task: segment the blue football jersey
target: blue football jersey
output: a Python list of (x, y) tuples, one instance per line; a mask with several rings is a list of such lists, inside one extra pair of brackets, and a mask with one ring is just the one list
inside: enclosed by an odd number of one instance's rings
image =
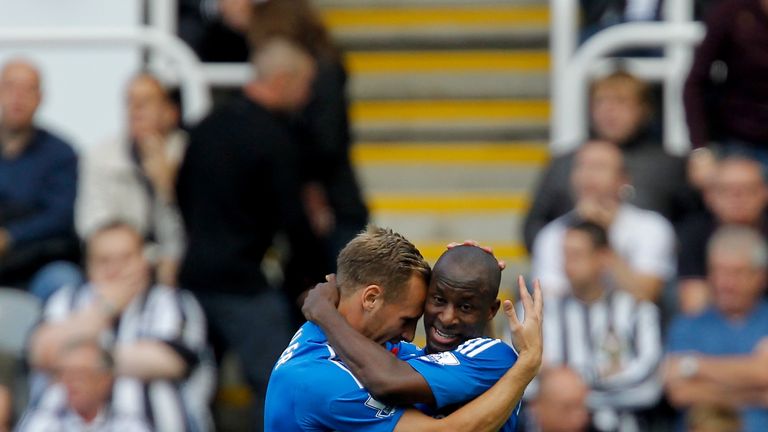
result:
[(376, 432), (393, 430), (404, 412), (404, 408), (387, 406), (374, 399), (334, 353), (321, 329), (313, 323), (306, 323), (297, 332), (274, 366), (268, 385), (265, 406), (265, 432), (298, 432), (335, 431), (345, 432), (366, 431)]
[[(436, 408), (422, 405), (416, 406), (422, 411), (435, 417), (446, 416), (492, 387), (516, 361), (518, 356), (514, 349), (499, 339), (478, 338), (467, 341), (452, 351), (414, 357), (406, 361), (425, 378), (431, 389), (436, 402)], [(519, 404), (501, 430), (505, 432), (515, 432), (520, 405)]]

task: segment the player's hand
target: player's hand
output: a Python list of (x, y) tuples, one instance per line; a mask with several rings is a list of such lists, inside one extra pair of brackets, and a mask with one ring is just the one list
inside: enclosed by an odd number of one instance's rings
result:
[[(492, 248), (488, 246), (484, 246), (480, 245), (478, 241), (472, 240), (466, 240), (461, 243), (456, 242), (452, 242), (447, 245), (447, 249), (451, 249), (458, 246), (472, 246), (477, 247), (495, 257)], [(499, 266), (500, 270), (504, 270), (506, 267), (505, 261), (496, 259)]]
[(305, 318), (309, 321), (316, 321), (322, 312), (329, 309), (335, 309), (339, 302), (339, 291), (336, 282), (335, 274), (326, 275), (327, 282), (318, 284), (312, 289), (308, 291), (302, 307), (302, 312)]
[(530, 296), (523, 277), (519, 275), (518, 280), (521, 301), (524, 312), (524, 319), (521, 323), (517, 316), (513, 302), (505, 300), (503, 304), (504, 312), (508, 319), (512, 337), (512, 342), (519, 355), (518, 361), (525, 361), (534, 375), (538, 373), (542, 363), (543, 341), (542, 327), (543, 311), (543, 300), (539, 280), (534, 281), (534, 295)]

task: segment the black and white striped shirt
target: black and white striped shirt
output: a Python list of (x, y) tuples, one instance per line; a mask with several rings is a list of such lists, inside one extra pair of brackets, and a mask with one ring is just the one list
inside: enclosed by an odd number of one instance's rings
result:
[[(210, 420), (208, 404), (215, 385), (215, 368), (207, 349), (205, 317), (201, 308), (192, 295), (185, 291), (163, 286), (154, 286), (135, 298), (123, 312), (109, 337), (117, 344), (128, 344), (144, 340), (162, 341), (184, 357), (190, 368), (186, 377), (181, 380), (159, 379), (145, 382), (125, 375), (116, 377), (113, 388), (111, 409), (118, 415), (146, 420), (153, 431), (163, 432), (194, 431), (206, 431), (210, 429)], [(43, 316), (44, 322), (54, 322), (64, 320), (74, 311), (81, 309), (93, 301), (94, 293), (91, 287), (87, 285), (79, 288), (62, 288), (47, 302)], [(40, 393), (33, 393), (32, 411), (61, 412), (61, 404), (66, 402), (56, 395), (56, 385), (51, 385)]]
[(661, 326), (658, 308), (652, 302), (638, 301), (627, 292), (619, 290), (608, 290), (602, 298), (589, 305), (570, 295), (545, 302), (543, 326), (544, 363), (548, 365), (567, 365), (581, 374), (590, 386), (589, 406), (595, 408), (599, 407), (630, 411), (653, 406), (661, 395), (662, 387), (658, 372), (662, 354)]

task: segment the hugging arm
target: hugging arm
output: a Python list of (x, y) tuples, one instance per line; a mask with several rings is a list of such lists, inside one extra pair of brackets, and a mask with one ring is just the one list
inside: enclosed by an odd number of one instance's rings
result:
[(330, 344), (345, 364), (362, 383), (374, 398), (384, 403), (400, 405), (411, 405), (417, 403), (434, 404), (435, 400), (432, 391), (425, 379), (406, 362), (399, 359), (380, 345), (364, 336), (351, 327), (337, 311), (333, 299), (336, 292), (335, 279), (332, 275), (328, 283), (319, 285), (310, 291), (302, 309), (306, 318), (321, 327), (328, 339)]

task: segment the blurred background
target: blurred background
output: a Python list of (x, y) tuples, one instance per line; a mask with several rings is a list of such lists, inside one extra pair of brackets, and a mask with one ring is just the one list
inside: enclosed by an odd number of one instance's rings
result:
[[(339, 249), (369, 222), (401, 232), (434, 264), (449, 242), (471, 239), (490, 247), (506, 264), (499, 297), (514, 299), (517, 274), (541, 278), (554, 305), (576, 298), (580, 309), (554, 308), (546, 358), (554, 372), (541, 379), (575, 387), (570, 425), (549, 425), (543, 418), (548, 401), (543, 381), (532, 392), (526, 430), (693, 431), (768, 430), (768, 379), (750, 375), (765, 357), (768, 314), (763, 308), (765, 261), (753, 257), (765, 250), (768, 143), (768, 0), (281, 0), (0, 0), (0, 46), (3, 159), (0, 163), (0, 285), (0, 349), (8, 353), (7, 380), (0, 385), (0, 432), (22, 418), (20, 430), (78, 430), (44, 428), (63, 419), (35, 413), (68, 406), (67, 387), (51, 397), (52, 373), (63, 367), (45, 361), (49, 342), (118, 383), (125, 373), (116, 346), (68, 346), (50, 325), (93, 336), (112, 327), (87, 314), (92, 306), (121, 321), (135, 297), (99, 292), (99, 284), (172, 286), (192, 291), (177, 298), (179, 334), (209, 334), (173, 352), (185, 359), (177, 370), (126, 373), (145, 385), (156, 378), (197, 380), (195, 401), (214, 400), (213, 419), (186, 419), (188, 430), (253, 430), (252, 411), (264, 383), (249, 366), (255, 345), (239, 344), (224, 322), (244, 323), (270, 300), (258, 296), (279, 291), (282, 303), (293, 304), (305, 288), (333, 269)], [(99, 262), (94, 252), (117, 222), (125, 223), (141, 241), (136, 248), (151, 266), (144, 278), (107, 271), (109, 257), (119, 262), (118, 245)], [(720, 249), (748, 251), (738, 268), (714, 274), (715, 248), (707, 243), (718, 229), (737, 226), (750, 232), (725, 232)], [(295, 50), (270, 46), (272, 38), (286, 39), (314, 60), (311, 81), (301, 82)], [(595, 286), (629, 295), (625, 301), (583, 299)], [(691, 336), (706, 331), (741, 343), (712, 347)], [(250, 299), (256, 309), (235, 311), (221, 292)], [(232, 143), (266, 142), (267, 156), (250, 154)], [(159, 329), (126, 341), (172, 338)], [(491, 332), (508, 340), (503, 319), (495, 320)], [(141, 358), (177, 360), (160, 349)], [(278, 354), (287, 341), (277, 330), (273, 341)], [(735, 314), (724, 321), (706, 315), (709, 310)], [(569, 240), (573, 230), (588, 236), (586, 244)], [(138, 324), (160, 319), (141, 309)], [(740, 265), (754, 273), (754, 280), (739, 279)], [(172, 418), (149, 429), (175, 430)], [(61, 290), (85, 284), (94, 294)], [(553, 367), (560, 364), (578, 371), (577, 378)], [(304, 85), (312, 87), (306, 97), (290, 93)], [(736, 364), (706, 363), (732, 356)], [(735, 391), (721, 398), (697, 397), (726, 391)], [(250, 274), (234, 263), (262, 268)], [(572, 352), (566, 347), (576, 344), (592, 348)], [(694, 406), (686, 424), (679, 415)]]

